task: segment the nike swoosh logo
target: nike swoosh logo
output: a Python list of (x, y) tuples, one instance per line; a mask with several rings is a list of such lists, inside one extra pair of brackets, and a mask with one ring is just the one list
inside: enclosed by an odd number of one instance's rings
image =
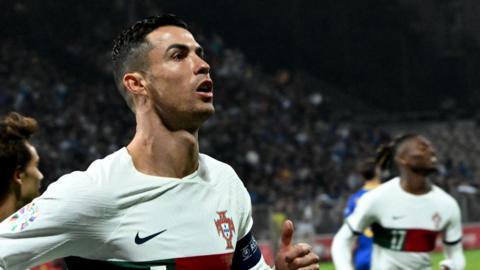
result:
[(139, 236), (139, 232), (138, 231), (135, 237), (135, 243), (138, 245), (140, 245), (148, 241), (157, 236), (166, 231), (166, 229), (159, 232), (155, 233), (143, 238)]

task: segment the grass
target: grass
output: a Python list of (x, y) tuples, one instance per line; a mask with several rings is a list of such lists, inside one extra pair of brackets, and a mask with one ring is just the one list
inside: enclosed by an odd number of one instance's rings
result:
[[(480, 268), (480, 250), (469, 250), (464, 252), (466, 259), (467, 265), (465, 269), (466, 270), (479, 270)], [(433, 267), (434, 270), (438, 270), (439, 268), (439, 262), (444, 258), (442, 253), (435, 253), (432, 255)], [(323, 270), (333, 270), (335, 269), (332, 263), (321, 263), (320, 265), (320, 269)]]

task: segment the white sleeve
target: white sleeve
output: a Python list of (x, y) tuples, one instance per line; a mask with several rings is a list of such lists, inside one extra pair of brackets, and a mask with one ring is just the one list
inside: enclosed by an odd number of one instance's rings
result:
[(337, 270), (354, 270), (352, 263), (352, 251), (356, 238), (355, 234), (350, 229), (347, 224), (344, 224), (336, 234), (334, 237), (331, 249), (332, 257), (333, 261)]
[(238, 205), (240, 209), (240, 219), (238, 233), (238, 239), (235, 248), (232, 264), (232, 269), (239, 270), (268, 270), (272, 269), (265, 261), (252, 232), (253, 223), (252, 212), (252, 206), (250, 196), (245, 187), (242, 185), (237, 189), (238, 195)]
[(70, 174), (51, 184), (45, 193), (0, 223), (0, 269), (17, 270), (23, 270), (35, 265), (58, 258), (74, 255), (79, 256), (87, 255), (96, 251), (96, 247), (100, 247), (107, 232), (102, 230), (100, 225), (104, 219), (109, 217), (111, 212), (105, 203), (106, 199), (92, 191), (98, 189), (84, 173), (79, 172)]
[(463, 270), (465, 266), (465, 258), (463, 252), (463, 248), (461, 242), (454, 245), (445, 245), (444, 248), (444, 254), (446, 258), (446, 259), (440, 262), (440, 266), (446, 266), (451, 270)]
[(357, 203), (357, 206), (351, 215), (346, 218), (345, 222), (350, 230), (351, 230), (353, 234), (357, 235), (361, 235), (363, 231), (371, 225), (376, 219), (375, 209), (376, 201), (376, 196), (374, 196), (374, 191), (367, 193), (360, 198)]
[(252, 209), (251, 199), (249, 194), (246, 188), (242, 185), (241, 186), (237, 192), (239, 193), (238, 196), (239, 215), (241, 216), (239, 224), (238, 237), (239, 240), (246, 236), (251, 230), (253, 226)]
[(460, 270), (464, 269), (465, 265), (465, 258), (463, 253), (462, 238), (463, 233), (461, 221), (461, 216), (460, 209), (457, 202), (454, 199), (454, 206), (450, 208), (452, 209), (452, 214), (450, 219), (444, 232), (444, 252), (446, 259), (440, 262), (440, 265), (445, 265), (451, 270)]
[(353, 270), (352, 259), (353, 246), (356, 240), (356, 236), (361, 235), (363, 231), (371, 225), (375, 220), (375, 200), (374, 191), (367, 193), (360, 198), (355, 209), (351, 215), (347, 217), (344, 224), (335, 236), (332, 245), (332, 258), (337, 269), (342, 270)]
[(452, 209), (452, 213), (446, 227), (444, 231), (444, 236), (443, 240), (444, 244), (449, 245), (453, 245), (461, 241), (463, 233), (461, 219), (461, 214), (460, 209), (458, 204), (454, 199), (454, 203), (453, 206), (449, 209)]

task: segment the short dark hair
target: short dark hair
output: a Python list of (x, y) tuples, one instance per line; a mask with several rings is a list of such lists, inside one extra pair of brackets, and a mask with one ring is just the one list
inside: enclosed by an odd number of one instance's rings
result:
[(150, 33), (159, 27), (164, 26), (177, 26), (189, 30), (186, 23), (175, 15), (171, 14), (167, 14), (159, 16), (152, 16), (136, 22), (130, 27), (124, 30), (114, 41), (114, 45), (112, 51), (112, 57), (114, 78), (118, 89), (131, 109), (134, 110), (133, 100), (124, 87), (123, 82), (123, 76), (126, 72), (133, 71), (143, 72), (148, 65), (148, 60), (145, 55), (150, 51), (151, 47), (149, 42), (144, 38)]
[(31, 154), (26, 144), (33, 133), (37, 130), (38, 126), (37, 121), (33, 118), (22, 116), (20, 113), (12, 112), (0, 120), (0, 163), (2, 168), (0, 171), (0, 198), (3, 198), (9, 189), (10, 183), (16, 169), (24, 169), (32, 158)]
[(376, 175), (376, 171), (377, 165), (374, 158), (368, 158), (360, 164), (359, 169), (359, 171), (364, 181), (368, 181), (374, 179)]

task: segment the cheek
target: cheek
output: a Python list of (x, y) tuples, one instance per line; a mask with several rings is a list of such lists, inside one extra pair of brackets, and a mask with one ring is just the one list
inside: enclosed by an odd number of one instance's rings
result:
[(32, 184), (38, 184), (42, 180), (43, 176), (39, 170), (39, 169), (34, 167), (30, 167), (27, 171), (28, 175), (29, 176), (27, 176)]
[(186, 60), (185, 62), (180, 63), (177, 65), (166, 68), (162, 75), (164, 75), (162, 77), (163, 81), (171, 87), (179, 88), (181, 88), (177, 90), (183, 90), (186, 86), (190, 84), (190, 80), (192, 77), (187, 75), (190, 74), (190, 69), (189, 64)]

